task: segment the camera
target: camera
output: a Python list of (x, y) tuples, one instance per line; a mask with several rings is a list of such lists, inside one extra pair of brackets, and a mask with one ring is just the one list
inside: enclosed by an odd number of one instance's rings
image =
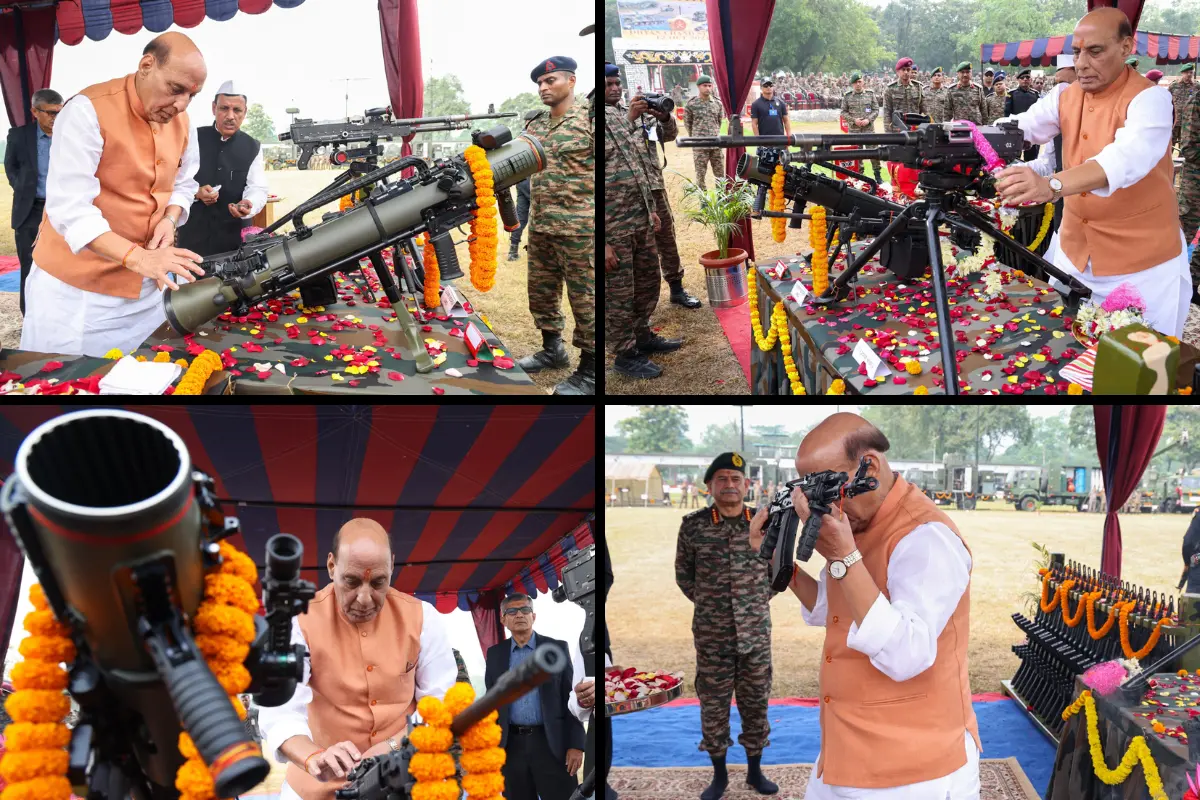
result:
[[(786, 483), (771, 500), (768, 510), (769, 516), (759, 554), (770, 561), (769, 575), (772, 589), (777, 592), (783, 591), (791, 581), (794, 570), (794, 560), (805, 561), (810, 559), (818, 537), (823, 516), (831, 511), (836, 502), (878, 489), (878, 479), (865, 475), (870, 462), (864, 456), (852, 480), (846, 472), (822, 471), (808, 474), (799, 479)], [(797, 543), (796, 536), (799, 520), (792, 501), (793, 490), (798, 487), (805, 494), (810, 512)]]
[(672, 98), (664, 94), (656, 93), (645, 93), (641, 95), (648, 105), (651, 110), (669, 114), (674, 110), (675, 104)]

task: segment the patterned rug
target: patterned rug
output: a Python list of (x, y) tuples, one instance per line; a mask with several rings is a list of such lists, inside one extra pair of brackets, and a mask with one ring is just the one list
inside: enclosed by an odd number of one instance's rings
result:
[[(695, 800), (711, 781), (712, 768), (696, 768), (612, 768), (610, 775), (610, 783), (623, 800)], [(981, 800), (1038, 800), (1037, 794), (1014, 758), (980, 761)], [(780, 785), (781, 791), (774, 797), (780, 800), (801, 800), (812, 769), (810, 764), (764, 765), (764, 771), (771, 780)], [(745, 765), (729, 765), (730, 785), (724, 796), (725, 800), (749, 800), (763, 797), (746, 787), (744, 779), (746, 769)]]

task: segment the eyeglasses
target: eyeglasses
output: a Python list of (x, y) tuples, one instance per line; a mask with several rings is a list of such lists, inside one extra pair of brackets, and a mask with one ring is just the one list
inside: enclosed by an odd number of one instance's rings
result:
[(503, 611), (503, 616), (512, 616), (519, 613), (524, 614), (532, 614), (534, 609), (530, 606), (522, 606), (520, 607), (514, 607), (508, 608)]

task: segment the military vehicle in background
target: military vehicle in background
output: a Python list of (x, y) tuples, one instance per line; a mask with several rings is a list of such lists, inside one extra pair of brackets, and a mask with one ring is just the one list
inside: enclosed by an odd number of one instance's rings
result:
[(1067, 505), (1076, 507), (1080, 511), (1086, 510), (1093, 479), (1099, 483), (1098, 473), (1093, 477), (1093, 468), (1085, 466), (1061, 465), (1047, 465), (1035, 473), (1029, 470), (1020, 472), (1011, 492), (1011, 499), (1016, 510), (1034, 511), (1041, 505)]
[(979, 469), (959, 454), (946, 454), (942, 465), (936, 468), (909, 468), (903, 475), (906, 481), (916, 486), (937, 504), (969, 510), (974, 509), (978, 501), (989, 501), (1003, 493), (1005, 486), (1005, 474), (991, 469)]
[(1164, 476), (1150, 468), (1144, 477), (1139, 489), (1141, 493), (1140, 510), (1145, 514), (1156, 510), (1165, 513), (1193, 513), (1200, 505), (1200, 470), (1193, 470), (1185, 475), (1182, 471)]

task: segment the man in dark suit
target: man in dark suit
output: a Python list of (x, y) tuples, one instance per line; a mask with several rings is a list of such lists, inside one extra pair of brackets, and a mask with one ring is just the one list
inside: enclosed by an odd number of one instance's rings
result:
[[(502, 732), (501, 746), (507, 748), (507, 759), (503, 769), (506, 799), (515, 800), (568, 800), (578, 783), (577, 776), (583, 759), (584, 733), (582, 724), (567, 710), (572, 687), (572, 671), (566, 670), (514, 702), (499, 709), (499, 722)], [(512, 634), (511, 638), (489, 648), (486, 661), (485, 684), (489, 690), (504, 672), (530, 657), (538, 645), (549, 644), (559, 647), (568, 662), (570, 650), (565, 642), (534, 633), (534, 616), (531, 598), (523, 594), (512, 594), (501, 603), (502, 623)]]
[(42, 89), (34, 93), (32, 100), (33, 122), (9, 130), (5, 155), (5, 169), (7, 178), (13, 190), (12, 222), (20, 266), (20, 310), (25, 314), (25, 284), (32, 262), (32, 251), (43, 214), (52, 135), (55, 119), (63, 105), (63, 99), (59, 93), (49, 89)]

